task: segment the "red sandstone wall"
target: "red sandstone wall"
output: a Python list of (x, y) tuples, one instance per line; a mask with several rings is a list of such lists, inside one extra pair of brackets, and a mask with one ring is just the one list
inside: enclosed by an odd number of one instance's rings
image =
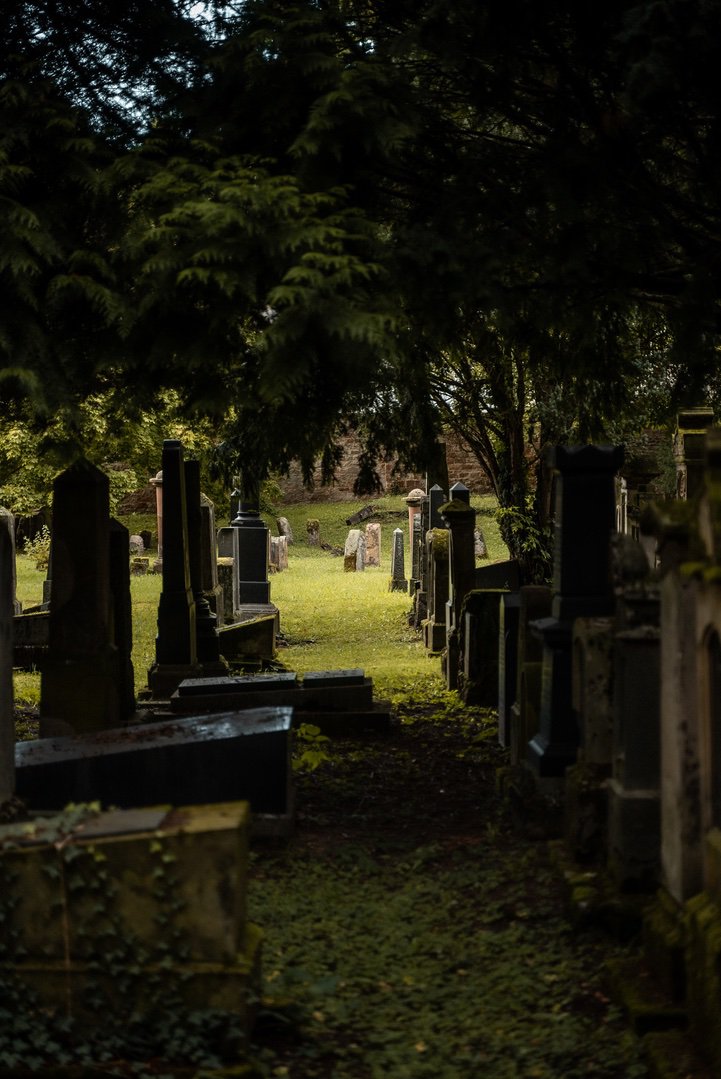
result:
[[(359, 442), (355, 436), (350, 435), (341, 440), (345, 452), (334, 484), (326, 487), (320, 486), (318, 469), (315, 474), (316, 487), (310, 492), (303, 487), (300, 469), (296, 464), (292, 465), (289, 475), (278, 482), (286, 502), (339, 501), (353, 499), (353, 484), (358, 472)], [(461, 481), (474, 493), (485, 493), (491, 490), (489, 482), (469, 448), (456, 435), (448, 434), (445, 439), (450, 484)], [(425, 474), (392, 474), (395, 461), (389, 462), (379, 462), (377, 469), (381, 479), (384, 492), (392, 494), (406, 494), (414, 487), (425, 489)]]

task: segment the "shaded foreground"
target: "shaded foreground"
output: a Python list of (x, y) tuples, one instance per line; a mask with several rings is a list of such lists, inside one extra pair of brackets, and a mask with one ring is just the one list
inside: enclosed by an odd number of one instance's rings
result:
[(591, 1076), (618, 1079), (647, 1076), (639, 1044), (606, 994), (603, 961), (628, 952), (608, 937), (591, 930), (575, 930), (568, 918), (561, 876), (550, 861), (548, 843), (538, 839), (539, 821), (513, 822), (494, 794), (495, 769), (504, 759), (496, 743), (494, 716), (451, 704), (445, 708), (405, 707), (399, 732), (375, 742), (337, 742), (324, 747), (330, 758), (298, 778), (298, 826), (289, 847), (256, 851), (251, 889), (251, 915), (267, 932), (264, 960), (265, 991), (252, 1054), (262, 1074), (330, 1079), (452, 1079)]

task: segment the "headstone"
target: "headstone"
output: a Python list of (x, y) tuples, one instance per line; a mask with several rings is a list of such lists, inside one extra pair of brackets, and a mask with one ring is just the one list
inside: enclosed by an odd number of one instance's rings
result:
[(449, 531), (443, 527), (429, 530), (426, 539), (428, 551), (427, 557), (429, 566), (428, 605), (427, 616), (423, 623), (423, 637), (425, 647), (432, 653), (441, 653), (446, 646), (446, 603), (448, 598), (449, 580)]
[(391, 560), (391, 574), (389, 584), (389, 591), (400, 591), (407, 592), (408, 584), (405, 577), (404, 558), (404, 547), (403, 530), (397, 527), (393, 533)]
[(552, 590), (545, 586), (521, 586), (519, 593), (517, 681), (514, 703), (511, 707), (510, 736), (511, 765), (525, 764), (529, 740), (539, 731), (541, 696), (541, 674), (543, 649), (541, 638), (530, 630), (534, 622), (550, 616), (552, 597)]
[(381, 525), (378, 523), (368, 523), (365, 529), (365, 565), (375, 567), (380, 566), (381, 548)]
[(474, 551), (476, 559), (486, 559), (488, 556), (487, 548), (484, 536), (482, 531), (480, 528), (476, 528), (474, 532)]
[(356, 572), (357, 568), (360, 537), (360, 530), (356, 528), (351, 528), (347, 535), (344, 548), (344, 572)]
[(12, 604), (13, 612), (16, 616), (22, 612), (22, 606), (17, 599), (16, 582), (15, 541), (15, 519), (13, 514), (9, 510), (4, 507), (0, 506), (0, 528), (4, 526), (10, 538), (12, 551), (11, 566), (11, 575), (10, 596)]
[(444, 527), (440, 512), (440, 507), (448, 500), (445, 495), (444, 490), (436, 484), (429, 489), (429, 529), (440, 528)]
[(312, 547), (320, 547), (320, 521), (315, 518), (307, 519), (306, 525), (308, 545)]
[(279, 557), (279, 541), (282, 537), (277, 537), (271, 536), (269, 542), (270, 542), (269, 561), (269, 570), (272, 574), (280, 571)]
[(219, 665), (220, 658), (217, 628), (217, 618), (211, 607), (203, 588), (202, 549), (202, 536), (203, 528), (201, 506), (200, 475), (200, 463), (196, 460), (184, 461), (186, 492), (186, 508), (188, 539), (188, 556), (191, 588), (195, 605), (196, 652), (198, 661), (209, 670), (209, 665)]
[(623, 460), (623, 447), (599, 447), (587, 445), (574, 447), (557, 446), (549, 453), (548, 462), (556, 475), (554, 542), (554, 564), (552, 616), (535, 624), (544, 644), (540, 730), (529, 744), (529, 762), (539, 778), (555, 779), (563, 776), (567, 767), (576, 761), (579, 744), (579, 734), (572, 706), (572, 627), (575, 618), (611, 614), (614, 605), (610, 566), (610, 542), (615, 526), (615, 504), (614, 477)]
[(461, 484), (456, 484), (450, 490), (465, 497), (452, 500), (441, 507), (441, 516), (450, 533), (449, 544), (449, 595), (446, 604), (446, 635), (445, 676), (448, 690), (457, 688), (458, 682), (460, 655), (460, 625), (462, 606), (466, 595), (475, 587), (475, 557), (473, 551), (473, 535), (476, 512), (470, 507), (467, 488)]
[(135, 534), (129, 537), (129, 553), (131, 556), (142, 555), (144, 554), (145, 548), (142, 537), (138, 534)]
[(121, 720), (127, 720), (136, 711), (136, 703), (132, 657), (133, 637), (129, 555), (129, 538), (127, 528), (112, 517), (109, 523), (109, 577), (111, 598), (112, 630), (116, 664), (116, 688), (118, 700), (117, 713)]
[(182, 444), (177, 440), (164, 440), (162, 453), (163, 497), (162, 589), (158, 609), (158, 632), (156, 638), (156, 661), (148, 674), (148, 683), (154, 697), (168, 697), (181, 679), (200, 671), (197, 653), (196, 610), (190, 575), (188, 528), (186, 501), (186, 479)]
[(234, 619), (233, 607), (235, 564), (232, 557), (218, 558), (217, 565), (218, 580), (221, 592), (220, 599), (222, 603), (222, 626), (231, 626)]
[(365, 533), (359, 531), (357, 548), (356, 565), (356, 571), (361, 572), (365, 570), (366, 559)]
[(409, 589), (414, 597), (416, 591), (420, 588), (421, 582), (421, 512), (416, 512), (413, 516), (410, 533), (411, 541), (411, 554), (412, 558), (411, 573), (411, 577), (409, 581)]
[(144, 550), (150, 549), (153, 543), (153, 535), (150, 530), (144, 529), (145, 530), (140, 530), (139, 535), (143, 543)]
[(148, 574), (150, 569), (150, 562), (149, 558), (142, 556), (135, 556), (130, 559), (130, 576), (143, 576)]
[(234, 539), (236, 536), (235, 530), (231, 527), (223, 527), (217, 530), (217, 554), (218, 558), (232, 558), (234, 549), (233, 547)]
[(14, 790), (14, 743), (15, 739), (12, 672), (13, 666), (13, 585), (14, 551), (10, 531), (0, 523), (0, 807), (12, 797)]
[(705, 459), (705, 432), (713, 423), (713, 408), (702, 407), (682, 409), (678, 414), (676, 431), (674, 439), (674, 455), (676, 462), (677, 483), (676, 488), (676, 497), (680, 499), (693, 498), (702, 488)]
[(156, 573), (162, 573), (163, 545), (163, 474), (162, 469), (148, 482), (155, 488), (156, 502), (156, 512), (158, 543), (157, 552), (157, 558), (152, 569)]
[(214, 504), (208, 497), (201, 493), (200, 506), (200, 555), (201, 589), (210, 606), (211, 612), (216, 616), (216, 627), (221, 627), (224, 623), (224, 608), (222, 600), (222, 591), (219, 585), (218, 576), (218, 560)]
[(518, 591), (501, 593), (499, 616), (498, 679), (498, 739), (501, 746), (508, 748), (511, 743), (511, 710), (516, 698), (516, 692), (518, 677), (518, 638), (520, 607), (520, 595)]
[(276, 519), (278, 531), (280, 536), (285, 537), (289, 545), (293, 543), (293, 534), (291, 526), (287, 518), (282, 516)]
[(503, 593), (498, 590), (472, 590), (465, 595), (457, 628), (459, 659), (456, 688), (465, 704), (493, 708), (498, 706), (500, 601)]
[(361, 523), (366, 520), (374, 514), (376, 510), (375, 505), (369, 504), (347, 518), (345, 522), (349, 527), (351, 527)]
[(257, 499), (257, 492), (251, 482), (247, 481), (247, 494), (245, 490), (240, 502), (238, 513), (231, 523), (237, 534), (237, 547), (235, 551), (237, 576), (235, 582), (234, 611), (239, 612), (248, 607), (266, 606), (270, 604), (270, 585), (268, 580), (269, 542), (269, 532), (260, 515)]
[[(110, 541), (109, 482), (107, 476), (88, 461), (80, 460), (55, 478), (53, 489), (53, 596), (50, 610), (48, 652), (41, 675), (40, 732), (42, 736), (63, 731), (90, 731), (116, 726), (126, 718), (119, 705), (117, 655), (114, 639), (110, 578)], [(126, 574), (129, 560), (126, 546), (124, 554)]]

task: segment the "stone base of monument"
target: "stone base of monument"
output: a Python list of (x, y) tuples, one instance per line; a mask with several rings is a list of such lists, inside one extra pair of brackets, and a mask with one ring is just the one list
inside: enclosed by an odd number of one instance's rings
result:
[(189, 679), (181, 683), (169, 702), (174, 714), (223, 711), (268, 706), (287, 706), (293, 708), (295, 725), (311, 722), (327, 734), (386, 733), (391, 727), (390, 702), (374, 702), (372, 682), (361, 669), (309, 672), (301, 679), (292, 671), (211, 679)]
[(148, 687), (153, 698), (158, 699), (167, 699), (183, 679), (191, 677), (201, 677), (203, 672), (200, 663), (190, 664), (163, 664), (155, 663), (148, 671)]
[(3, 880), (4, 924), (3, 981), (13, 979), (37, 995), (39, 1006), (56, 1009), (89, 1024), (103, 1025), (110, 1014), (119, 1019), (131, 1013), (172, 1010), (176, 1022), (183, 1024), (183, 1010), (217, 1009), (231, 1013), (247, 1038), (252, 1024), (254, 1000), (258, 995), (261, 932), (247, 921), (246, 903), (250, 814), (247, 802), (123, 810), (100, 812), (78, 805), (54, 816), (35, 816), (32, 820), (0, 827), (0, 871)]
[(658, 790), (648, 790), (626, 789), (615, 777), (608, 781), (608, 858), (609, 870), (618, 887), (629, 890), (654, 892), (658, 886), (661, 871), (660, 862), (660, 796)]
[(273, 659), (276, 651), (277, 617), (270, 611), (239, 622), (224, 625), (218, 632), (220, 653), (229, 661), (237, 660), (249, 662), (269, 661)]
[(131, 807), (139, 805), (170, 804), (190, 805), (239, 800), (249, 800), (254, 816), (272, 816), (289, 828), (292, 820), (292, 773), (290, 760), (292, 709), (268, 707), (242, 712), (226, 711), (213, 716), (168, 717), (162, 721), (117, 728), (84, 736), (52, 738), (18, 743), (15, 750), (16, 794), (34, 810), (56, 810), (70, 803), (98, 801), (105, 806)]

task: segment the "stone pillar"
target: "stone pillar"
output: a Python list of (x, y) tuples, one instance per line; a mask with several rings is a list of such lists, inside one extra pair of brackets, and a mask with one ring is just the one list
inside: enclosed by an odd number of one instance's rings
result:
[(201, 519), (200, 544), (201, 572), (201, 589), (210, 606), (212, 612), (216, 618), (216, 627), (224, 625), (224, 611), (222, 599), (222, 591), (218, 581), (218, 556), (214, 504), (208, 497), (201, 493), (200, 511)]
[(363, 532), (359, 532), (357, 550), (356, 569), (359, 573), (365, 570), (366, 560), (366, 548), (365, 535)]
[(308, 545), (312, 547), (320, 547), (320, 523), (318, 519), (308, 519), (306, 525)]
[(519, 611), (517, 677), (515, 700), (511, 708), (510, 733), (511, 765), (525, 764), (529, 742), (539, 729), (541, 694), (541, 675), (543, 650), (541, 638), (530, 630), (533, 623), (550, 615), (552, 592), (547, 586), (522, 586), (519, 591)]
[(49, 621), (48, 653), (41, 672), (40, 737), (75, 731), (90, 731), (117, 726), (121, 719), (117, 680), (117, 654), (113, 639), (110, 582), (109, 482), (107, 476), (88, 461), (80, 460), (56, 477), (53, 487), (53, 592)]
[(411, 577), (409, 581), (409, 591), (412, 596), (418, 586), (420, 575), (418, 557), (416, 549), (416, 539), (420, 539), (420, 532), (415, 526), (416, 516), (420, 514), (421, 506), (426, 492), (418, 488), (413, 488), (405, 499), (408, 510), (408, 522), (409, 548), (411, 564)]
[(588, 445), (576, 447), (557, 446), (549, 454), (549, 464), (556, 474), (554, 529), (554, 563), (552, 616), (535, 624), (544, 642), (540, 731), (529, 743), (529, 763), (539, 777), (555, 778), (563, 776), (567, 767), (576, 761), (579, 743), (579, 734), (572, 704), (572, 626), (576, 617), (612, 614), (613, 596), (610, 567), (610, 542), (615, 526), (615, 500), (614, 479), (623, 459), (623, 447), (597, 447)]
[(14, 745), (15, 739), (12, 671), (13, 667), (13, 590), (14, 550), (8, 529), (0, 524), (0, 807), (11, 798), (14, 792)]
[(10, 592), (13, 610), (14, 614), (22, 614), (22, 609), (21, 605), (17, 599), (16, 580), (15, 545), (15, 520), (14, 516), (7, 508), (0, 506), (0, 527), (4, 527), (7, 531), (10, 539), (12, 552), (11, 565), (11, 581)]
[(158, 632), (156, 638), (156, 662), (149, 672), (148, 683), (154, 697), (168, 697), (183, 678), (200, 676), (201, 670), (197, 658), (196, 607), (191, 584), (186, 503), (186, 481), (182, 446), (179, 440), (164, 440), (162, 456), (163, 470), (163, 547), (162, 570), (163, 579), (158, 611)]
[(285, 537), (287, 540), (288, 545), (292, 545), (294, 540), (291, 525), (286, 517), (280, 516), (276, 520), (279, 535)]
[(112, 600), (112, 622), (113, 640), (116, 650), (118, 709), (119, 719), (124, 722), (136, 711), (136, 702), (132, 656), (133, 640), (129, 553), (129, 536), (128, 529), (112, 517), (109, 523), (109, 560), (110, 588)]
[(440, 512), (440, 508), (447, 500), (443, 489), (436, 484), (430, 488), (428, 496), (429, 502), (429, 521), (428, 528), (432, 529), (444, 527)]
[(163, 474), (161, 469), (155, 477), (150, 479), (150, 484), (155, 488), (156, 504), (156, 512), (158, 543), (157, 548), (157, 558), (153, 565), (153, 573), (162, 573), (163, 543), (163, 498), (162, 494), (163, 482)]
[(237, 515), (231, 522), (235, 538), (234, 614), (237, 621), (246, 621), (263, 613), (278, 616), (278, 609), (270, 602), (270, 584), (268, 578), (269, 550), (269, 532), (260, 515), (258, 490), (250, 478), (245, 483)]
[(455, 484), (450, 492), (462, 495), (460, 499), (455, 498), (441, 507), (441, 516), (449, 532), (449, 595), (446, 605), (446, 649), (445, 666), (446, 684), (449, 689), (457, 689), (460, 657), (459, 630), (463, 603), (466, 596), (475, 586), (475, 560), (473, 538), (476, 512), (470, 507), (467, 488), (461, 484)]
[(448, 597), (449, 581), (449, 531), (443, 528), (429, 530), (426, 539), (428, 550), (429, 579), (428, 596), (428, 612), (423, 624), (423, 635), (425, 648), (434, 653), (441, 653), (446, 645), (446, 615), (445, 608)]
[(365, 532), (365, 539), (366, 543), (365, 554), (365, 565), (375, 567), (380, 566), (381, 548), (381, 525), (378, 523), (371, 523), (366, 525)]
[(498, 740), (500, 745), (507, 748), (511, 743), (511, 710), (516, 698), (518, 675), (518, 652), (520, 601), (520, 594), (516, 592), (502, 593), (500, 600), (498, 658)]
[(217, 618), (211, 607), (203, 587), (202, 548), (202, 515), (200, 483), (200, 464), (196, 459), (184, 462), (186, 489), (186, 510), (188, 525), (188, 551), (190, 578), (196, 612), (196, 651), (198, 661), (203, 664), (204, 673), (207, 674), (216, 669), (220, 670), (220, 658), (217, 628)]
[(706, 407), (702, 407), (682, 409), (678, 414), (676, 431), (674, 437), (674, 455), (676, 462), (677, 483), (676, 496), (680, 499), (693, 498), (700, 490), (703, 484), (705, 457), (705, 432), (713, 423), (713, 409)]
[(389, 591), (407, 591), (408, 585), (405, 575), (404, 562), (404, 547), (403, 532), (401, 528), (396, 528), (393, 533), (393, 540), (391, 556), (391, 574), (389, 584)]

